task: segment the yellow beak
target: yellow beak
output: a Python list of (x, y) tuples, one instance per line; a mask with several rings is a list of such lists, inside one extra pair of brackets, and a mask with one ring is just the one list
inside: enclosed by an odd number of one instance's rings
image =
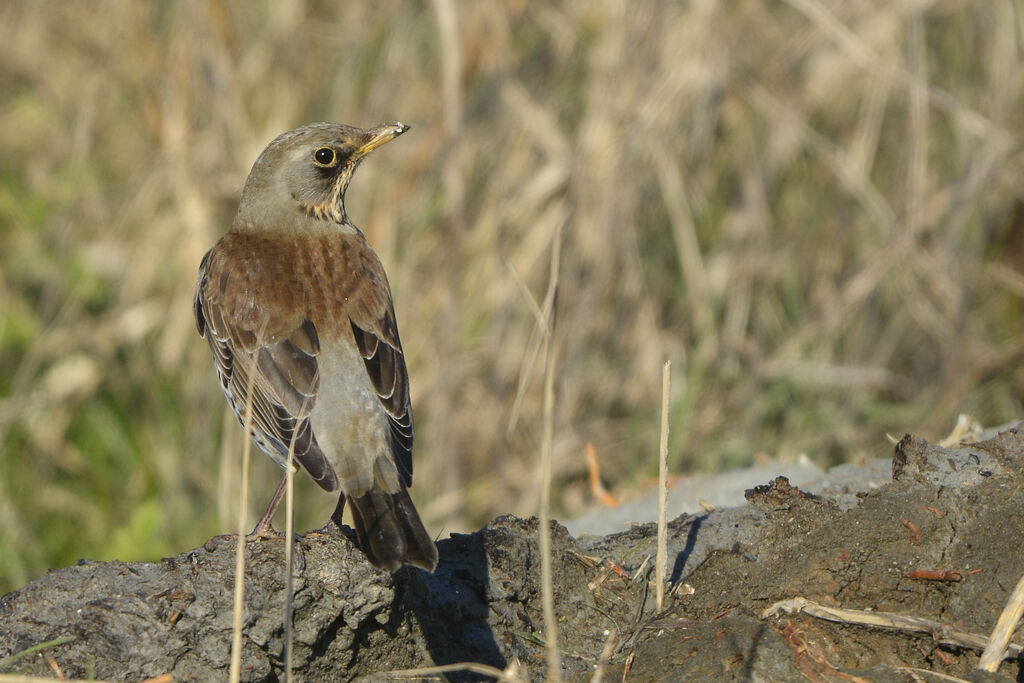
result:
[(367, 130), (368, 137), (364, 143), (356, 150), (353, 156), (358, 159), (364, 156), (368, 153), (402, 134), (411, 128), (409, 125), (399, 122), (383, 125)]

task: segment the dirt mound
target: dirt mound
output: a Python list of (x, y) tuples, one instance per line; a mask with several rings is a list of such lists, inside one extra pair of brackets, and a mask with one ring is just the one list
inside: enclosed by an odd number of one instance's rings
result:
[[(998, 675), (972, 673), (980, 653), (966, 647), (938, 643), (955, 631), (989, 634), (1010, 590), (1024, 573), (1024, 556), (1019, 547), (1024, 521), (1024, 436), (1012, 428), (989, 440), (948, 450), (907, 435), (895, 449), (892, 483), (860, 495), (860, 503), (849, 508), (792, 487), (783, 477), (747, 492), (750, 505), (677, 518), (669, 525), (670, 591), (665, 610), (655, 613), (652, 566), (656, 542), (653, 523), (606, 537), (575, 540), (560, 526), (554, 525), (555, 600), (566, 679), (579, 681), (592, 672), (610, 638), (613, 642), (605, 678), (619, 681), (628, 666), (628, 680), (849, 680), (849, 674), (871, 681), (907, 680), (909, 667), (982, 681), (1021, 677), (1020, 659), (1005, 660)], [(343, 534), (310, 534), (296, 542), (293, 661), (297, 679), (311, 681), (349, 679), (414, 667), (473, 661), (504, 669), (515, 657), (534, 680), (543, 678), (544, 660), (536, 521), (503, 516), (478, 532), (439, 541), (441, 562), (434, 575), (407, 568), (390, 575), (373, 569)], [(197, 549), (157, 563), (81, 563), (52, 573), (0, 599), (0, 671), (53, 675), (47, 659), (52, 656), (66, 675), (132, 681), (169, 672), (178, 680), (223, 680), (230, 660), (235, 539), (216, 537)], [(284, 593), (284, 541), (249, 542), (242, 680), (277, 680), (282, 676)], [(858, 614), (876, 618), (872, 625), (855, 625), (799, 614), (766, 613), (771, 604), (802, 596), (812, 613), (848, 620)], [(905, 617), (918, 617), (918, 632), (878, 627)], [(481, 675), (449, 674), (451, 680), (481, 680)], [(42, 643), (51, 643), (37, 653), (23, 652)]]

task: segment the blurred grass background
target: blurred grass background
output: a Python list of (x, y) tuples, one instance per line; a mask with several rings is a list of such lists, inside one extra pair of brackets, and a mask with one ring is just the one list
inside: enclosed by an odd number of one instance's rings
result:
[[(402, 120), (413, 130), (363, 164), (349, 193), (348, 212), (380, 253), (391, 279), (411, 374), (417, 433), (415, 497), (434, 532), (473, 529), (498, 513), (532, 514), (536, 510), (542, 395), (537, 326), (553, 242), (561, 234), (554, 511), (568, 517), (594, 504), (586, 483), (585, 443), (593, 443), (611, 491), (628, 496), (656, 472), (661, 362), (675, 360), (670, 462), (675, 473), (743, 466), (759, 452), (785, 459), (804, 453), (823, 466), (891, 452), (886, 433), (940, 437), (963, 411), (990, 425), (1021, 416), (1024, 294), (1024, 61), (1020, 8), (1013, 1), (825, 0), (481, 2), (107, 2), (6, 2), (0, 11), (0, 593), (80, 557), (131, 560), (173, 555), (235, 526), (241, 434), (215, 382), (208, 350), (194, 330), (191, 305), (199, 259), (229, 225), (246, 175), (262, 146), (285, 129), (320, 119), (363, 125)], [(322, 525), (335, 502), (299, 478), (298, 529)], [(254, 521), (280, 476), (268, 459), (256, 455), (252, 499)]]

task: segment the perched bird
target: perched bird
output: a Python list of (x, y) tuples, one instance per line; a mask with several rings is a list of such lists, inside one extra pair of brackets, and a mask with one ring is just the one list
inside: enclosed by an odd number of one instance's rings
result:
[[(339, 525), (348, 498), (360, 546), (375, 567), (393, 571), (405, 563), (433, 571), (439, 557), (411, 499), (413, 428), (407, 370), (388, 281), (378, 256), (345, 213), (345, 193), (356, 167), (368, 153), (409, 129), (400, 122), (366, 129), (331, 123), (315, 123), (279, 135), (258, 157), (247, 179), (232, 227), (202, 259), (194, 307), (198, 331), (210, 344), (222, 389), (241, 424), (250, 410), (250, 437), (262, 451), (285, 468), (290, 446), (296, 460), (326, 492), (341, 491), (332, 519)], [(270, 520), (284, 489), (283, 480), (254, 534), (274, 534)]]

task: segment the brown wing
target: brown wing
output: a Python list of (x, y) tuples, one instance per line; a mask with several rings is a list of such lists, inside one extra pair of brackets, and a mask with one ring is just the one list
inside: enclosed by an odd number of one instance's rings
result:
[(391, 430), (390, 441), (392, 454), (405, 486), (411, 486), (412, 472), (413, 425), (407, 368), (397, 327), (392, 300), (383, 267), (372, 250), (367, 248), (363, 254), (364, 277), (360, 281), (360, 286), (348, 302), (348, 313), (354, 338), (378, 397), (388, 417)]
[(322, 488), (331, 492), (338, 488), (337, 476), (319, 447), (308, 418), (314, 407), (319, 386), (317, 359), (320, 349), (317, 331), (311, 321), (275, 309), (271, 301), (261, 301), (258, 309), (253, 298), (252, 273), (247, 272), (245, 263), (232, 270), (213, 248), (201, 262), (194, 308), (198, 331), (209, 343), (223, 390), (237, 418), (243, 425), (251, 387), (251, 436), (260, 449), (280, 464), (286, 466), (289, 447), (294, 438), (294, 456)]

